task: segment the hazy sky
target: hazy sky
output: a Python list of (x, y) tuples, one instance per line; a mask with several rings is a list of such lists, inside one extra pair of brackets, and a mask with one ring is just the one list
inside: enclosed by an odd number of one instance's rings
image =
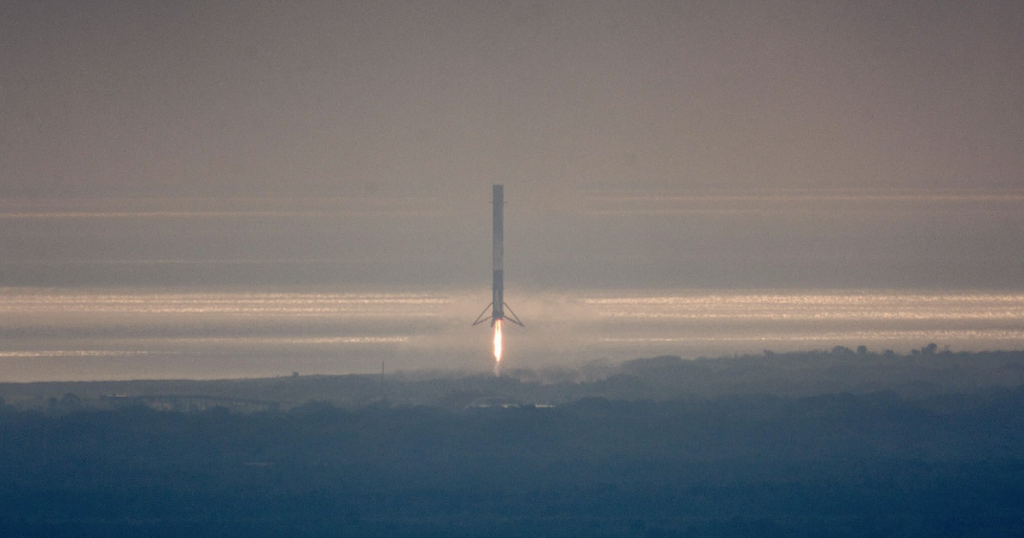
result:
[(0, 5), (0, 284), (234, 283), (487, 286), (489, 275), (490, 184), (505, 183), (509, 287), (871, 286), (1018, 287), (1024, 280), (1024, 6), (1018, 1), (813, 1), (603, 2), (73, 1), (7, 0)]

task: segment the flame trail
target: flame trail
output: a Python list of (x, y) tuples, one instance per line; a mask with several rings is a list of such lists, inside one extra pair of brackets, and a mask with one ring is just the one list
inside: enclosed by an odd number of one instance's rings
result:
[(494, 355), (496, 360), (495, 365), (495, 375), (499, 374), (500, 363), (502, 354), (502, 319), (495, 320), (494, 329)]

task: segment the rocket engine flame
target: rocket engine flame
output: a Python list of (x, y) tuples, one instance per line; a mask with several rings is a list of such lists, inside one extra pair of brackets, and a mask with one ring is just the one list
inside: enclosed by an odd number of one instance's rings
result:
[(495, 362), (498, 363), (502, 362), (502, 320), (495, 320)]

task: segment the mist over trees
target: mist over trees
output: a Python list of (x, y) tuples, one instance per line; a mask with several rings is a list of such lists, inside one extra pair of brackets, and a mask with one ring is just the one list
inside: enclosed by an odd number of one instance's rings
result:
[[(231, 382), (300, 383), (375, 393), (375, 399), (308, 400), (302, 404), (244, 412), (217, 405), (190, 412), (152, 410), (148, 405), (166, 400), (103, 400), (85, 383), (37, 408), (12, 386), (3, 386), (0, 413), (0, 536), (525, 536), (1003, 536), (1024, 533), (1024, 384), (1019, 381), (1023, 353), (956, 354), (926, 349), (917, 355), (899, 356), (849, 350), (699, 361), (665, 357), (628, 362), (592, 381), (529, 382), (513, 377), (395, 376), (385, 380), (383, 401), (379, 377), (288, 378)], [(195, 390), (202, 384), (146, 382), (145, 389)], [(391, 401), (403, 391), (438, 403), (427, 405)], [(877, 376), (890, 376), (888, 386), (867, 373), (886, 360), (892, 364)], [(537, 407), (528, 400), (555, 397), (562, 400)], [(207, 385), (223, 393), (230, 384), (218, 382)], [(269, 383), (265, 399), (283, 389)], [(238, 397), (258, 394), (236, 386)]]
[(109, 408), (137, 403), (165, 409), (175, 408), (168, 397), (181, 397), (181, 410), (221, 406), (243, 411), (251, 407), (274, 406), (286, 409), (317, 400), (348, 408), (364, 406), (386, 400), (390, 406), (423, 405), (454, 410), (489, 403), (559, 405), (592, 396), (620, 400), (700, 399), (734, 395), (808, 396), (848, 392), (855, 394), (888, 391), (908, 398), (978, 390), (996, 386), (1013, 387), (1024, 385), (1024, 351), (1000, 351), (973, 353), (941, 351), (931, 343), (905, 356), (888, 350), (872, 351), (863, 346), (856, 350), (840, 346), (827, 351), (779, 353), (686, 360), (673, 356), (638, 359), (619, 364), (597, 361), (576, 369), (504, 370), (501, 377), (453, 372), (400, 372), (386, 375), (300, 376), (210, 381), (158, 380), (96, 382), (0, 383), (0, 396), (20, 408), (46, 409), (70, 395), (78, 407)]

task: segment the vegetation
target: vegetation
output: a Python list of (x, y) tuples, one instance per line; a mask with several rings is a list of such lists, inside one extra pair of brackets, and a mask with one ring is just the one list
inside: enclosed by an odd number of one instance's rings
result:
[[(597, 382), (544, 384), (510, 379), (407, 379), (402, 382), (449, 403), (436, 388), (499, 388), (524, 399), (544, 395), (565, 398), (555, 407), (511, 406), (406, 405), (381, 402), (343, 408), (325, 401), (242, 412), (216, 406), (193, 412), (157, 411), (137, 404), (98, 409), (98, 399), (66, 395), (41, 408), (0, 404), (0, 536), (727, 536), (1003, 536), (1024, 534), (1024, 383), (980, 384), (990, 370), (1012, 372), (1016, 355), (955, 355), (937, 351), (904, 358), (841, 350), (804, 358), (786, 355), (694, 362), (663, 358), (632, 362)], [(909, 374), (895, 385), (907, 390), (821, 391), (840, 383), (869, 388), (875, 381), (848, 378), (849, 360), (900, 362), (899, 372), (918, 361), (957, 361), (959, 386), (940, 385), (927, 367), (921, 375), (929, 381), (914, 385)], [(590, 393), (625, 394), (628, 387), (641, 391), (634, 398), (594, 397)], [(802, 367), (812, 371), (789, 385), (780, 381)], [(835, 378), (814, 373), (812, 361), (823, 361)], [(668, 397), (668, 387), (704, 386)], [(729, 383), (744, 367), (755, 370)]]
[(291, 375), (273, 378), (204, 381), (158, 380), (107, 382), (0, 383), (0, 397), (21, 409), (65, 408), (62, 401), (69, 393), (78, 407), (103, 408), (132, 404), (134, 399), (165, 400), (158, 408), (173, 408), (170, 396), (192, 401), (176, 407), (182, 409), (222, 406), (237, 409), (277, 406), (285, 410), (314, 400), (328, 402), (338, 407), (358, 408), (385, 400), (392, 405), (424, 405), (454, 410), (495, 401), (536, 405), (563, 404), (590, 397), (624, 400), (702, 399), (736, 395), (808, 396), (846, 392), (854, 394), (888, 391), (907, 397), (979, 391), (992, 386), (1013, 387), (1024, 385), (1024, 351), (953, 353), (930, 344), (905, 356), (888, 351), (872, 352), (863, 346), (855, 351), (838, 345), (830, 351), (771, 353), (739, 357), (684, 360), (673, 356), (639, 359), (615, 365), (597, 362), (576, 370), (509, 370), (497, 379), (492, 374), (424, 373), (397, 373), (382, 378), (378, 375), (310, 376)]
[(0, 424), (0, 535), (14, 536), (220, 535), (228, 531), (259, 535), (520, 536), (527, 532), (553, 536), (792, 535), (796, 532), (827, 535), (1011, 535), (1024, 531), (1024, 388), (912, 401), (887, 393), (796, 398), (732, 397), (700, 402), (584, 400), (555, 408), (488, 408), (454, 412), (425, 407), (341, 409), (316, 402), (284, 412), (233, 414), (221, 409), (189, 414), (132, 408), (51, 416), (33, 411), (3, 413)]

